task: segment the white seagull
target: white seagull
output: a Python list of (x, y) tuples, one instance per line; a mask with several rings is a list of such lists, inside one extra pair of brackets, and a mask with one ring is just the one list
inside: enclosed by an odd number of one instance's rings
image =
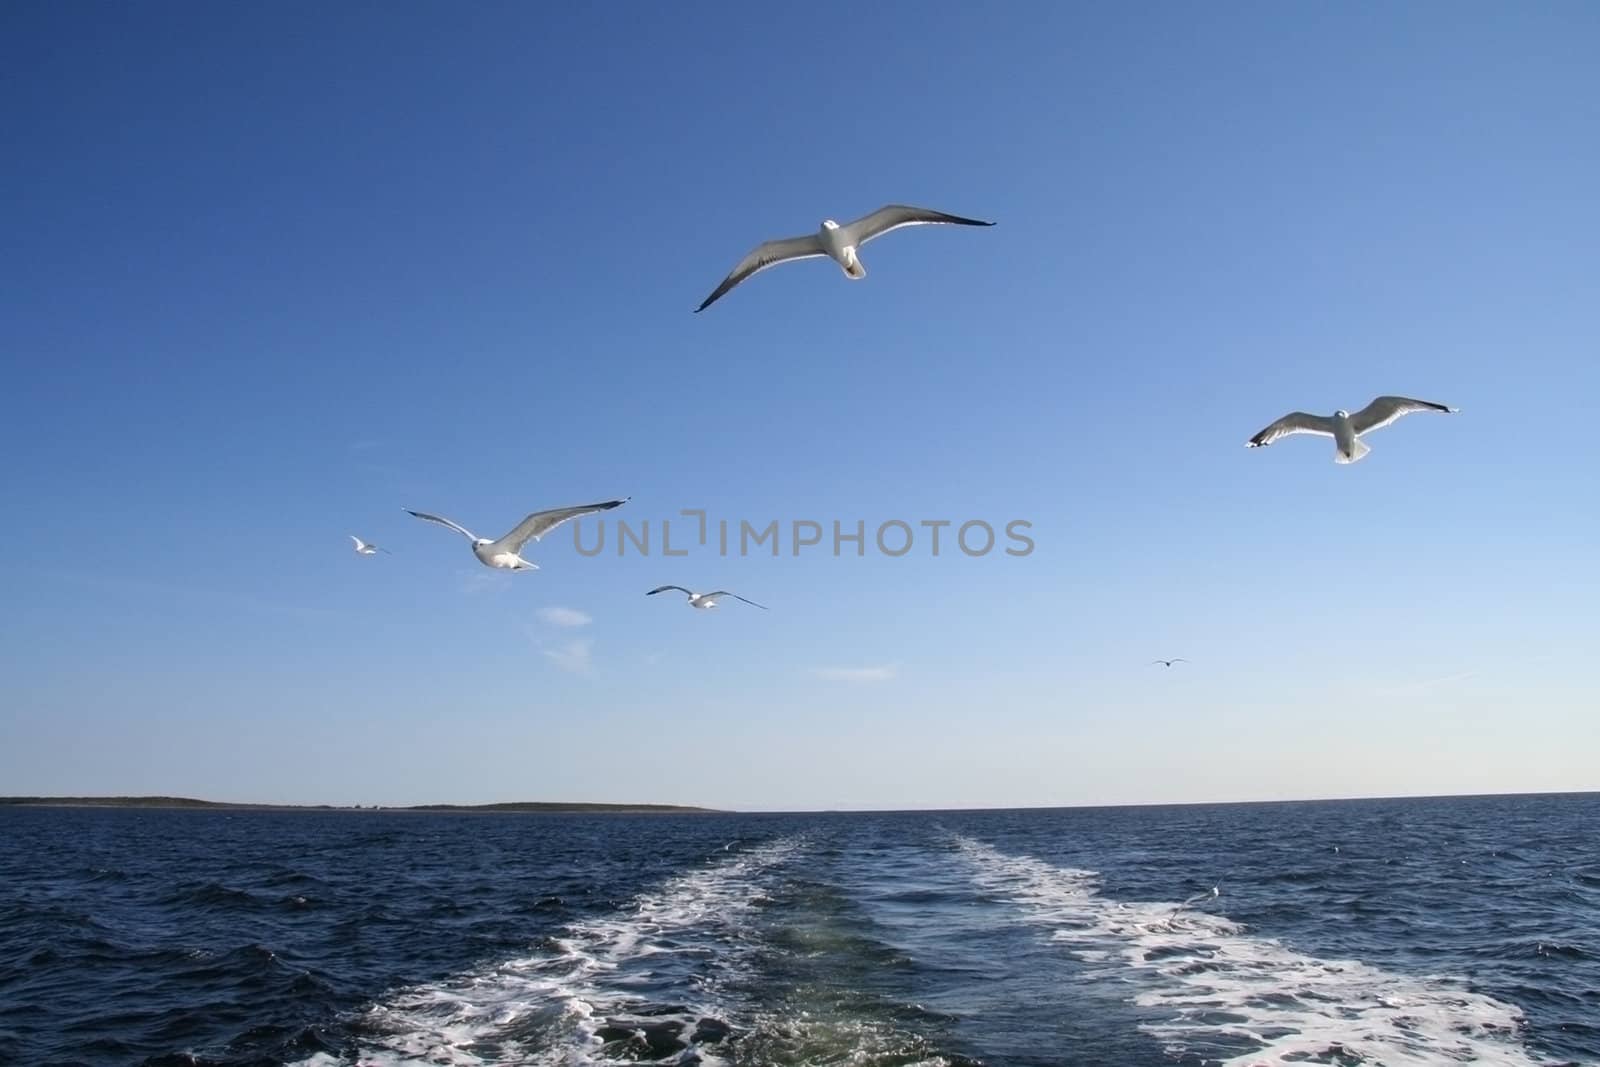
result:
[(1246, 442), (1246, 447), (1262, 447), (1288, 435), (1307, 433), (1333, 437), (1336, 443), (1335, 462), (1341, 464), (1357, 463), (1371, 448), (1359, 439), (1366, 434), (1391, 424), (1406, 414), (1419, 411), (1456, 412), (1460, 409), (1432, 402), (1397, 396), (1380, 396), (1353, 415), (1340, 408), (1330, 417), (1314, 415), (1303, 412), (1292, 412), (1269, 425)]
[(769, 610), (765, 606), (728, 591), (717, 591), (700, 594), (676, 585), (663, 585), (647, 592), (647, 596), (654, 595), (667, 591), (678, 591), (687, 594), (689, 607), (700, 609), (711, 609), (717, 607), (717, 599), (728, 596), (764, 610)]
[(858, 255), (859, 248), (871, 240), (893, 230), (907, 226), (929, 224), (949, 224), (973, 226), (993, 226), (993, 222), (972, 219), (908, 205), (888, 205), (843, 226), (831, 219), (824, 219), (817, 233), (764, 242), (747, 255), (695, 311), (700, 312), (746, 279), (767, 268), (787, 261), (826, 256), (834, 260), (851, 280), (865, 278), (866, 270)]
[(1191, 896), (1175, 907), (1167, 920), (1168, 924), (1181, 912), (1202, 902), (1220, 897), (1220, 886), (1213, 886), (1211, 889)]
[(1152, 665), (1160, 664), (1169, 669), (1174, 663), (1185, 663), (1190, 662), (1185, 659), (1178, 658), (1167, 660), (1159, 659), (1152, 661)]
[(372, 544), (365, 542), (354, 535), (348, 535), (354, 543), (354, 551), (358, 554), (366, 556), (370, 556), (380, 551), (386, 554), (392, 554), (388, 550)]
[(479, 561), (489, 567), (516, 571), (538, 569), (538, 565), (522, 558), (521, 551), (529, 540), (538, 540), (547, 532), (570, 519), (620, 506), (631, 497), (599, 503), (552, 509), (530, 514), (508, 533), (495, 540), (480, 537), (449, 519), (403, 508), (414, 517), (445, 526), (466, 536), (472, 543), (472, 551)]

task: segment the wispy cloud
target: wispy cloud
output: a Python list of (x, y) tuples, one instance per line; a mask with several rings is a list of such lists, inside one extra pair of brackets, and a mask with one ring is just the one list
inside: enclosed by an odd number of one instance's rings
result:
[(892, 665), (860, 667), (819, 667), (812, 670), (813, 675), (824, 680), (857, 683), (869, 683), (887, 681), (896, 677), (898, 668)]
[(543, 607), (538, 613), (539, 617), (545, 622), (551, 625), (566, 628), (576, 628), (586, 626), (592, 623), (592, 617), (586, 613), (578, 610), (559, 606)]
[(50, 569), (33, 572), (39, 576), (71, 583), (93, 589), (127, 592), (171, 599), (184, 598), (256, 613), (290, 616), (306, 619), (330, 619), (339, 617), (339, 612), (317, 606), (261, 599), (228, 591), (97, 572), (81, 573)]
[(493, 592), (502, 592), (509, 586), (502, 579), (510, 572), (497, 572), (482, 568), (469, 571), (462, 570), (456, 571), (459, 581), (459, 589), (464, 594), (472, 595)]
[(1513, 657), (1497, 661), (1481, 661), (1479, 666), (1444, 674), (1374, 686), (1373, 691), (1381, 695), (1392, 695), (1417, 691), (1488, 675), (1491, 679), (1513, 669), (1550, 661), (1559, 657), (1555, 652)]
[(1478, 669), (1469, 669), (1454, 673), (1386, 686), (1379, 687), (1376, 691), (1383, 696), (1418, 691), (1474, 677), (1482, 672)]
[(560, 669), (576, 674), (591, 674), (593, 669), (592, 649), (593, 641), (589, 639), (577, 639), (556, 647), (541, 650), (543, 655), (548, 658)]

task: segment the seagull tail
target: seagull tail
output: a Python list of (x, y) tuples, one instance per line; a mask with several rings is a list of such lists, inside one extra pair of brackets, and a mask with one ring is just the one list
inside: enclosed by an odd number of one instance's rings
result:
[(1370, 451), (1370, 447), (1358, 438), (1354, 441), (1352, 450), (1349, 456), (1341, 452), (1336, 452), (1335, 462), (1341, 464), (1351, 464), (1357, 462), (1366, 456)]
[(845, 274), (852, 280), (859, 280), (865, 278), (867, 273), (865, 266), (861, 263), (859, 259), (853, 258), (848, 265), (844, 269)]

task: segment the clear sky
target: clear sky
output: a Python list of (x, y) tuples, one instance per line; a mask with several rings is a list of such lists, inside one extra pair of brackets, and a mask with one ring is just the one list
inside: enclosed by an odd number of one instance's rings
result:
[[(164, 793), (281, 802), (663, 801), (754, 808), (980, 806), (1599, 788), (1600, 448), (1590, 414), (1600, 382), (1600, 8), (1588, 3), (1228, 4), (79, 4), (9, 3), (0, 14), (0, 499), (0, 793)], [(868, 246), (864, 282), (816, 260), (764, 272), (699, 316), (690, 312), (754, 243), (860, 215), (890, 201), (996, 220), (994, 229), (915, 228)], [(489, 572), (457, 535), (403, 514), (417, 507), (497, 536), (530, 510), (625, 495), (608, 519), (651, 520), (653, 554), (581, 556), (567, 527), (529, 549), (537, 573)], [(1459, 416), (1415, 415), (1374, 436), (1361, 464), (1335, 466), (1329, 441), (1300, 437), (1248, 452), (1243, 441), (1284, 411), (1354, 408), (1391, 391), (1459, 405)], [(825, 544), (795, 556), (660, 555), (659, 524), (689, 507), (735, 522), (821, 521)], [(940, 553), (879, 554), (870, 533), (892, 519), (1031, 523), (1031, 555)], [(707, 614), (644, 591), (662, 582), (738, 591), (772, 610), (732, 603)], [(832, 521), (867, 523), (867, 554), (832, 556)], [(355, 557), (351, 532), (395, 552)]]

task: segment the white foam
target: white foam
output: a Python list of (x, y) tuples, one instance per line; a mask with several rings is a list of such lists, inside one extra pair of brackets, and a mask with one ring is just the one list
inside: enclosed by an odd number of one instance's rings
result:
[[(566, 928), (550, 950), (469, 972), (447, 981), (400, 991), (362, 1012), (354, 1027), (362, 1034), (358, 1067), (483, 1067), (494, 1064), (578, 1065), (637, 1062), (637, 1055), (612, 1061), (604, 1056), (600, 1028), (664, 996), (659, 992), (641, 997), (638, 986), (661, 978), (650, 962), (660, 956), (705, 963), (684, 969), (685, 977), (666, 994), (668, 1004), (687, 1009), (640, 1022), (684, 1022), (683, 1039), (687, 1039), (698, 1017), (726, 1020), (739, 1009), (727, 988), (742, 972), (744, 947), (741, 934), (757, 901), (763, 876), (795, 856), (805, 842), (791, 837), (737, 854), (730, 859), (671, 879), (614, 916), (580, 920)], [(319, 1053), (294, 1067), (333, 1067), (347, 1062)], [(714, 1048), (696, 1048), (699, 1063), (715, 1067)]]
[(957, 838), (960, 851), (974, 867), (977, 883), (986, 891), (1009, 899), (1079, 958), (1126, 979), (1130, 967), (1146, 987), (1131, 999), (1165, 1017), (1141, 1026), (1174, 1053), (1199, 1052), (1209, 1061), (1239, 1067), (1316, 1063), (1394, 1067), (1436, 1067), (1474, 1062), (1507, 1067), (1545, 1067), (1555, 1062), (1538, 1057), (1519, 1040), (1524, 1018), (1516, 1007), (1468, 990), (1460, 980), (1439, 976), (1414, 977), (1393, 973), (1356, 961), (1323, 960), (1298, 953), (1275, 940), (1248, 935), (1243, 927), (1222, 917), (1193, 911), (1174, 914), (1175, 904), (1119, 902), (1100, 896), (1095, 872), (1055, 867), (1030, 857), (1008, 855), (973, 839)]

